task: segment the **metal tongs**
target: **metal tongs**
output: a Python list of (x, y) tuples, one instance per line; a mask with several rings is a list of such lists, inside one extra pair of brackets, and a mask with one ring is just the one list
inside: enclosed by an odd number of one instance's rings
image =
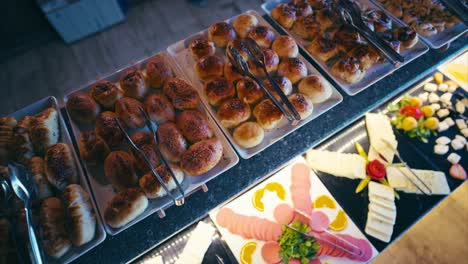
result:
[[(185, 195), (184, 191), (181, 186), (174, 174), (170, 166), (170, 164), (164, 157), (158, 148), (156, 148), (163, 163), (166, 167), (170, 174), (176, 184), (177, 188), (181, 195), (181, 197), (176, 197), (169, 189), (166, 185), (163, 179), (157, 172), (149, 159), (145, 154), (133, 141), (129, 135), (120, 122), (119, 118), (116, 118), (117, 125), (124, 134), (126, 139), (130, 144), (144, 159), (147, 164), (150, 168), (153, 174), (158, 181), (166, 192), (172, 199), (176, 206), (182, 206), (185, 201)], [(156, 132), (157, 128), (155, 129), (147, 113), (141, 108), (139, 108), (140, 111), (145, 118), (145, 124), (151, 132), (153, 134), (153, 138), (157, 147), (158, 141)]]
[[(291, 123), (293, 125), (297, 125), (300, 120), (300, 116), (297, 111), (287, 98), (286, 96), (278, 86), (274, 80), (270, 81), (277, 91), (281, 98), (286, 98), (285, 103), (291, 110), (293, 114), (285, 108), (283, 107), (282, 103), (278, 101), (271, 91), (265, 87), (262, 83), (250, 70), (248, 64), (239, 52), (231, 45), (227, 50), (227, 55), (231, 63), (238, 72), (243, 75), (249, 77), (255, 81), (264, 91), (270, 98), (277, 108), (278, 107)], [(254, 58), (250, 52), (247, 53)], [(265, 66), (264, 62), (262, 66)]]

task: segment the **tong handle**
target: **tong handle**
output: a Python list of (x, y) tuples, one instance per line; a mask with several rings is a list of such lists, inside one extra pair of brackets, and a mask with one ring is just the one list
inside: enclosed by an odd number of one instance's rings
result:
[(31, 208), (31, 204), (25, 204), (25, 211), (27, 227), (30, 243), (33, 259), (35, 264), (41, 264), (42, 262), (41, 254), (39, 249), (38, 242), (35, 232), (33, 228), (33, 222)]

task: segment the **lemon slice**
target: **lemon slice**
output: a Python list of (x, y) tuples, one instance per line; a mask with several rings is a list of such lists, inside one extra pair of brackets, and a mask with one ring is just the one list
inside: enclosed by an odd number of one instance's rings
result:
[(330, 196), (326, 195), (322, 195), (318, 197), (317, 197), (314, 202), (314, 208), (320, 208), (327, 207), (332, 209), (336, 208), (336, 204), (332, 198)]
[(252, 262), (252, 256), (255, 251), (257, 247), (257, 243), (252, 241), (250, 241), (243, 246), (240, 253), (240, 260), (241, 264), (251, 264)]
[(329, 228), (334, 231), (340, 231), (344, 229), (347, 225), (348, 221), (348, 219), (344, 211), (340, 209), (335, 219), (330, 223)]
[(264, 195), (264, 190), (263, 188), (256, 190), (252, 198), (252, 204), (254, 208), (261, 212), (265, 211), (264, 210), (264, 205), (262, 201), (262, 199)]
[(270, 182), (272, 183), (268, 183), (264, 188), (266, 190), (273, 192), (275, 192), (278, 198), (282, 200), (285, 200), (286, 196), (286, 192), (284, 188), (280, 183), (276, 182)]

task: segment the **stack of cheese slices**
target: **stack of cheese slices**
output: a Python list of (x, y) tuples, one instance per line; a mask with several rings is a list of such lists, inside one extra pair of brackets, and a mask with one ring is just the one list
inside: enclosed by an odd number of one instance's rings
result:
[(390, 242), (396, 217), (396, 208), (394, 200), (395, 198), (393, 189), (387, 186), (371, 181), (368, 186), (369, 196), (369, 210), (365, 230), (368, 235), (385, 242)]
[[(387, 174), (387, 178), (391, 187), (409, 193), (414, 193), (419, 194), (422, 192), (407, 178), (410, 178), (422, 189), (426, 191), (427, 190), (414, 176), (407, 167), (402, 168), (390, 167), (386, 167)], [(444, 172), (437, 171), (425, 170), (411, 169), (431, 190), (431, 194), (446, 195), (450, 193), (450, 189)]]
[(312, 169), (340, 177), (344, 177), (352, 179), (361, 179), (365, 178), (366, 160), (358, 154), (353, 154), (333, 152), (328, 151), (314, 150), (312, 149), (307, 152), (307, 157), (306, 157), (308, 164)]

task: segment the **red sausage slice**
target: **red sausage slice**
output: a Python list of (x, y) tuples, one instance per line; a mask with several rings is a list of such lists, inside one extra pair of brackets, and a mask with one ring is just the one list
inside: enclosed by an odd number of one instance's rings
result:
[(279, 252), (281, 248), (277, 242), (268, 242), (263, 245), (261, 252), (263, 259), (269, 264), (275, 264), (281, 261), (281, 259), (279, 255)]

